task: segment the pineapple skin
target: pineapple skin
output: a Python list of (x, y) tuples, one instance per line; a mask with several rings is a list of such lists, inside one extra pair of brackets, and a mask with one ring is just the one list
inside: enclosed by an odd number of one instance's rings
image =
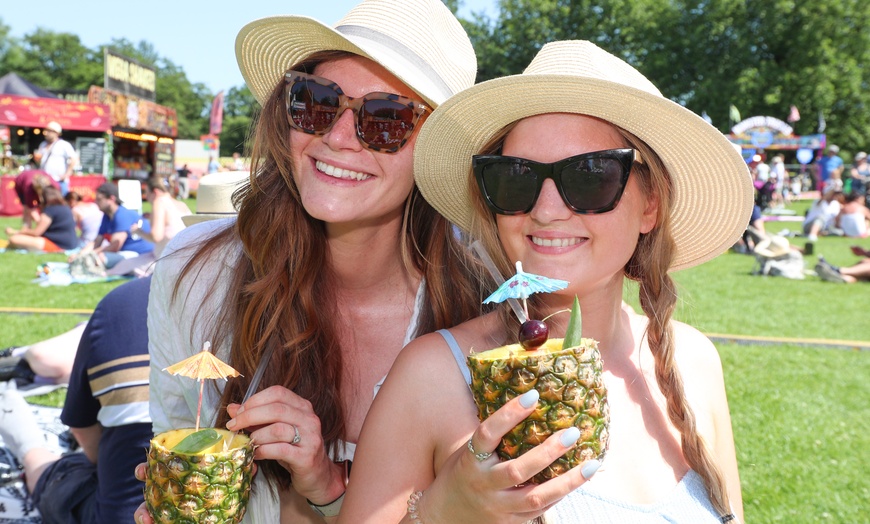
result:
[[(253, 465), (253, 446), (249, 438), (238, 434), (235, 439), (243, 439), (244, 444), (222, 452), (223, 440), (212, 448), (196, 454), (173, 453), (170, 449), (186, 435), (194, 432), (193, 427), (165, 432), (153, 437), (147, 456), (148, 471), (144, 493), (147, 508), (154, 521), (159, 524), (177, 523), (194, 524), (238, 524), (244, 516), (251, 489)], [(229, 431), (217, 429), (225, 438), (231, 436)]]
[(541, 396), (533, 413), (504, 436), (495, 453), (503, 460), (514, 459), (541, 443), (554, 433), (574, 425), (582, 433), (576, 444), (561, 457), (528, 481), (533, 484), (538, 484), (564, 473), (590, 459), (603, 459), (608, 446), (610, 414), (602, 373), (603, 368), (597, 341), (583, 338), (579, 346), (562, 349), (562, 339), (550, 339), (542, 347), (532, 351), (525, 350), (518, 343), (471, 355), (467, 359), (472, 378), (471, 388), (481, 422), (513, 398), (536, 388)]

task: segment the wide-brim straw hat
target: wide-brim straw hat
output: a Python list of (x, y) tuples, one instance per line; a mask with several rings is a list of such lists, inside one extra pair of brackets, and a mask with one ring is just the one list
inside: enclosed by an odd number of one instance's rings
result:
[(787, 238), (778, 235), (766, 238), (758, 242), (753, 250), (753, 253), (764, 258), (776, 258), (787, 254), (791, 250), (789, 242)]
[(384, 67), (434, 107), (456, 93), (474, 83), (477, 65), (475, 53), (468, 37), (458, 20), (440, 0), (365, 0), (350, 11), (332, 28), (310, 17), (292, 15), (272, 16), (253, 21), (242, 28), (236, 39), (236, 55), (243, 78), (256, 99), (263, 104), (289, 68), (319, 51), (344, 51), (368, 58)]
[(667, 167), (673, 186), (672, 231), (676, 246), (675, 258), (670, 269), (677, 270), (698, 265), (724, 252), (736, 242), (748, 225), (753, 205), (753, 187), (747, 167), (741, 155), (724, 135), (691, 111), (663, 97), (654, 85), (629, 64), (587, 41), (562, 41), (546, 44), (523, 73), (480, 83), (456, 95), (437, 109), (422, 128), (415, 149), (415, 180), (423, 195), (439, 212), (465, 231), (469, 231), (474, 211), (468, 185), (472, 158), (506, 125), (530, 116), (549, 113), (574, 113), (598, 117), (632, 133), (651, 147)]
[(208, 174), (199, 181), (196, 197), (196, 213), (182, 217), (182, 222), (187, 226), (211, 220), (236, 216), (238, 211), (233, 206), (232, 197), (233, 193), (250, 182), (250, 173), (246, 171), (227, 171)]

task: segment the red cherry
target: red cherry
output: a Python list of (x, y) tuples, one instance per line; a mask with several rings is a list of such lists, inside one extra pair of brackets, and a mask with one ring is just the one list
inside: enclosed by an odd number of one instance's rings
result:
[(519, 341), (522, 347), (527, 350), (533, 350), (538, 348), (548, 341), (549, 330), (548, 326), (543, 321), (537, 320), (528, 320), (521, 325), (518, 336)]

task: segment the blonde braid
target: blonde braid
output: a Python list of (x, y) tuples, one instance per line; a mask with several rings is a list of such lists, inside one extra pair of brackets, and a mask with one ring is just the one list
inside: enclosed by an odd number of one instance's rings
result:
[(702, 437), (697, 432), (695, 416), (685, 396), (683, 380), (675, 361), (675, 343), (670, 322), (675, 309), (677, 296), (675, 284), (668, 272), (676, 250), (671, 233), (670, 209), (672, 189), (666, 169), (659, 159), (647, 145), (627, 132), (623, 133), (630, 145), (640, 150), (646, 165), (635, 165), (635, 173), (646, 195), (655, 195), (658, 200), (658, 213), (656, 227), (649, 233), (641, 236), (636, 250), (625, 269), (626, 277), (639, 282), (639, 295), (641, 307), (649, 319), (646, 333), (649, 347), (655, 362), (655, 374), (660, 390), (666, 399), (668, 416), (681, 435), (681, 448), (686, 461), (702, 478), (714, 507), (720, 515), (725, 516), (731, 513), (725, 481)]

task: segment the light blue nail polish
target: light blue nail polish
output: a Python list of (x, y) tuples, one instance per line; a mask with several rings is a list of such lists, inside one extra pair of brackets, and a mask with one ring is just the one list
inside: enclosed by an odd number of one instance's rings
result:
[(595, 459), (585, 462), (581, 468), (581, 472), (584, 478), (588, 480), (597, 472), (601, 465), (601, 462)]
[(226, 427), (231, 430), (232, 430), (234, 426), (235, 428), (236, 422), (233, 418), (226, 423)]
[(574, 445), (580, 437), (580, 430), (577, 428), (572, 426), (563, 432), (560, 438), (561, 444), (565, 447), (570, 447)]
[(532, 389), (519, 397), (519, 402), (523, 408), (527, 409), (537, 404), (539, 397), (539, 393), (536, 389)]

